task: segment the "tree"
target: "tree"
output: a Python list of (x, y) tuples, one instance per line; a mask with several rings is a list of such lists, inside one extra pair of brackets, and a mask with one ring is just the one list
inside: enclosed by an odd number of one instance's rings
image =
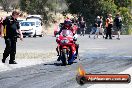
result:
[(20, 1), (18, 0), (0, 0), (0, 3), (3, 8), (3, 10), (7, 12), (8, 13), (11, 9), (12, 5), (14, 7), (17, 7), (17, 5), (19, 9), (18, 2)]
[(20, 5), (20, 9), (23, 11), (26, 11), (27, 3), (26, 1), (28, 0), (20, 0), (20, 4), (18, 5)]
[(10, 9), (9, 10), (10, 4), (10, 0), (0, 0), (2, 6), (4, 11), (6, 11), (8, 13)]
[(51, 12), (56, 12), (54, 13), (58, 12), (62, 12), (60, 11), (65, 9), (66, 8), (62, 8), (61, 9), (62, 5), (65, 5), (60, 2), (63, 0), (20, 0), (20, 9), (23, 11), (27, 12), (29, 14), (38, 14), (43, 16), (43, 20), (46, 22), (51, 19), (52, 21), (52, 15), (48, 14)]
[(132, 0), (114, 0), (114, 3), (119, 7), (127, 7), (131, 6), (132, 2)]
[(87, 22), (88, 24), (89, 22), (89, 24), (93, 22), (97, 15), (100, 15), (105, 16), (109, 13), (112, 13), (113, 14), (116, 9), (116, 5), (113, 4), (112, 0), (66, 0), (69, 7), (69, 12), (73, 13), (74, 14), (80, 14), (86, 18)]
[(48, 0), (20, 0), (20, 9), (23, 11), (27, 12), (29, 14), (38, 14), (43, 16), (45, 21), (46, 19), (47, 21), (47, 15), (45, 7), (46, 7), (46, 4)]

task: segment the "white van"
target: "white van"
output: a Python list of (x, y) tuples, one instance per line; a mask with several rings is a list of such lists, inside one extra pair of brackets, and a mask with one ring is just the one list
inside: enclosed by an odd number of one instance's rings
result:
[(42, 37), (43, 36), (43, 32), (42, 28), (41, 21), (35, 20), (27, 20), (25, 21), (21, 21), (20, 25), (20, 29), (22, 32), (22, 33), (24, 36), (25, 38), (26, 36), (33, 37), (39, 36)]

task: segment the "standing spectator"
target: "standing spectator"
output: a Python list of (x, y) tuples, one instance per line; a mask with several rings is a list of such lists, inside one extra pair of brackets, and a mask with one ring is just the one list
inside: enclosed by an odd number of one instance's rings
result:
[(98, 39), (99, 35), (99, 29), (101, 25), (100, 15), (99, 17), (98, 15), (95, 21), (96, 25), (97, 23), (97, 28), (95, 33), (94, 38), (95, 39), (96, 34)]
[(89, 37), (90, 38), (91, 37), (90, 34), (91, 35), (96, 32), (98, 25), (95, 21), (92, 27), (92, 29), (89, 35)]
[(100, 24), (99, 31), (102, 35), (104, 39), (104, 35), (103, 22), (103, 16), (100, 16)]
[(79, 21), (78, 20), (77, 16), (74, 16), (73, 20), (72, 18), (72, 23), (77, 24), (78, 24)]
[(2, 33), (2, 28), (3, 18), (1, 16), (0, 23), (0, 36), (4, 35)]
[[(15, 11), (13, 11), (11, 16), (6, 17), (3, 21), (2, 26), (3, 24), (2, 28), (2, 32), (4, 29), (4, 37), (6, 46), (4, 51), (3, 56), (2, 63), (5, 63), (6, 58), (10, 55), (9, 65), (10, 64), (17, 64), (15, 61), (16, 48), (17, 36), (17, 31), (20, 35), (20, 40), (24, 39), (23, 38), (23, 37), (22, 33), (20, 29), (19, 22), (18, 23), (17, 19), (19, 16), (19, 12)], [(2, 33), (3, 35), (3, 32)]]
[(106, 20), (106, 26), (105, 24), (106, 28), (106, 35), (105, 39), (107, 39), (109, 35), (109, 40), (110, 39), (112, 39), (112, 35), (111, 37), (112, 32), (113, 22), (112, 15), (110, 14), (108, 14), (108, 18)]
[(94, 27), (93, 27), (91, 32), (90, 33), (89, 37), (90, 39), (90, 35), (94, 32), (95, 32), (94, 39), (95, 39), (96, 34), (98, 39), (99, 36), (99, 33), (101, 33), (104, 39), (104, 33), (102, 32), (104, 32), (103, 28), (102, 24), (103, 26), (103, 17), (101, 16), (97, 16), (96, 20), (95, 21)]
[(122, 19), (119, 13), (117, 13), (115, 18), (114, 21), (115, 26), (116, 26), (118, 37), (117, 39), (120, 40), (120, 33), (122, 26)]
[(81, 17), (81, 21), (79, 23), (80, 31), (80, 35), (84, 35), (83, 36), (85, 35), (86, 26), (86, 22), (85, 22), (83, 17)]

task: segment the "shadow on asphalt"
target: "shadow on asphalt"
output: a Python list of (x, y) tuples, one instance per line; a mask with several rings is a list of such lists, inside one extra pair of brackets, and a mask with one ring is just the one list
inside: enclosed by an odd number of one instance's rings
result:
[[(47, 65), (58, 66), (65, 66), (67, 65), (63, 65), (60, 61), (60, 63), (50, 63), (44, 64), (44, 66)], [(73, 64), (76, 63), (78, 62), (73, 62)], [(72, 65), (72, 64), (71, 63), (71, 65)]]
[(62, 66), (62, 63), (49, 63), (47, 64), (43, 64), (45, 65), (49, 65), (58, 66)]

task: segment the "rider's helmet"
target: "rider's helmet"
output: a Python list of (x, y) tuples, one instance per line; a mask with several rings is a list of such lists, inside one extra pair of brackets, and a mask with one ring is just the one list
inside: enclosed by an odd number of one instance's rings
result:
[(68, 30), (72, 25), (72, 21), (69, 19), (68, 19), (64, 21), (64, 25)]

